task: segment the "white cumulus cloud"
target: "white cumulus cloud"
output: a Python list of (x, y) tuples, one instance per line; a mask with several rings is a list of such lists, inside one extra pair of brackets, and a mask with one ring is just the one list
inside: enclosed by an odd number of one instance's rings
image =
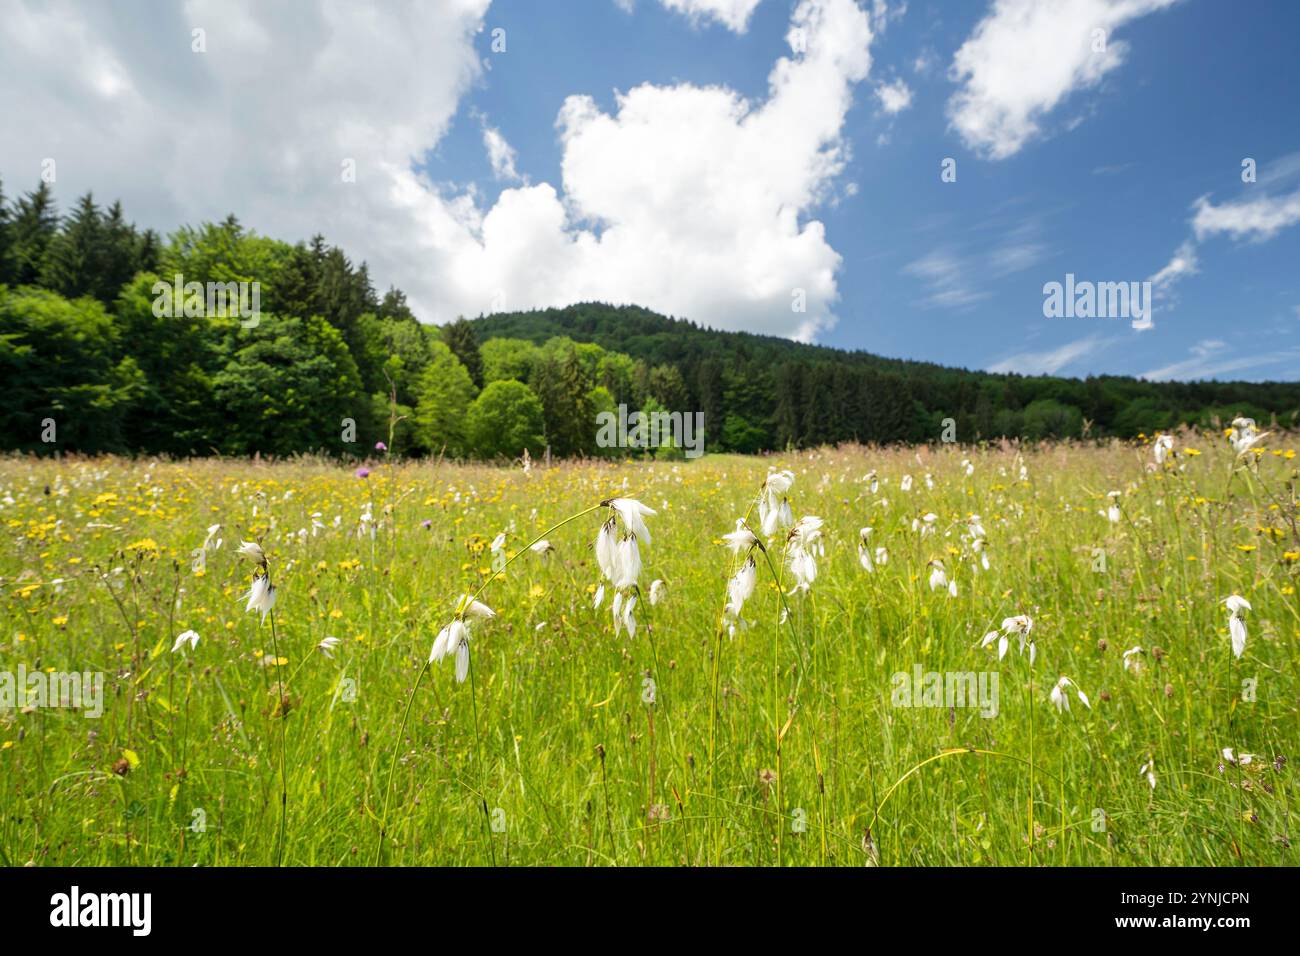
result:
[(1041, 131), (1040, 124), (1046, 115), (1076, 89), (1092, 87), (1124, 61), (1128, 45), (1112, 37), (1113, 31), (1134, 19), (1168, 7), (1178, 0), (998, 0), (955, 54), (950, 70), (951, 79), (963, 85), (947, 104), (950, 124), (967, 146), (989, 159), (1003, 159), (1013, 155)]
[[(489, 205), (475, 189), (434, 181), (422, 170), (475, 82), (491, 81), (474, 47), (489, 0), (446, 0), (368, 7), (326, 0), (287, 7), (244, 0), (198, 0), (157, 10), (60, 1), (36, 8), (15, 0), (0, 0), (0, 110), (7, 132), (0, 140), (0, 170), (11, 193), (34, 185), (45, 157), (58, 159), (57, 197), (66, 208), (81, 191), (122, 200), (132, 219), (162, 229), (235, 214), (261, 233), (296, 241), (320, 232), (369, 265), (379, 287), (402, 286), (420, 317), (437, 322), (504, 308), (559, 306), (590, 299), (637, 303), (718, 326), (808, 338), (833, 324), (840, 259), (813, 213), (832, 196), (849, 154), (841, 133), (855, 86), (869, 75), (872, 32), (868, 14), (852, 0), (801, 0), (790, 17), (793, 53), (774, 62), (766, 96), (753, 101), (725, 87), (641, 85), (619, 95), (610, 113), (582, 94), (557, 103), (561, 182), (510, 185)], [(486, 159), (504, 183), (519, 175), (509, 143), (484, 121)], [(755, 2), (739, 1), (707, 5), (743, 24)], [(191, 52), (193, 29), (204, 29), (205, 53)], [(356, 165), (355, 183), (340, 175), (348, 161)], [(799, 289), (807, 311), (794, 312)]]
[(743, 33), (747, 30), (750, 17), (761, 0), (659, 0), (664, 7), (687, 16), (696, 24), (711, 19), (722, 24), (734, 32)]
[(875, 88), (875, 95), (881, 105), (881, 109), (888, 114), (898, 114), (911, 106), (913, 97), (912, 91), (901, 78), (891, 83), (882, 83)]

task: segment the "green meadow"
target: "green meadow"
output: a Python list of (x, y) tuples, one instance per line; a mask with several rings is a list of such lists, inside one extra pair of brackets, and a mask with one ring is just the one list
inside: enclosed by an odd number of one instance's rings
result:
[[(1291, 865), (1297, 800), (1291, 762), (1299, 738), (1300, 544), (1293, 437), (1269, 434), (1239, 455), (1222, 433), (1183, 432), (1159, 463), (1152, 442), (842, 447), (759, 457), (709, 455), (693, 461), (603, 461), (503, 467), (374, 459), (367, 474), (318, 458), (277, 461), (10, 457), (0, 460), (0, 672), (0, 862), (10, 865), (910, 866)], [(594, 543), (607, 520), (620, 544), (631, 529), (609, 500), (632, 499), (650, 510), (635, 543), (641, 567), (616, 587)], [(762, 526), (765, 481), (787, 470), (789, 517), (823, 522)], [(468, 655), (462, 683), (453, 651), (431, 663), (433, 644), (461, 615)], [(738, 614), (727, 611), (731, 581), (753, 559), (752, 588)], [(256, 575), (268, 575), (276, 599), (265, 615), (246, 606)], [(755, 543), (727, 546), (741, 518)], [(242, 542), (258, 542), (266, 563), (236, 553)]]

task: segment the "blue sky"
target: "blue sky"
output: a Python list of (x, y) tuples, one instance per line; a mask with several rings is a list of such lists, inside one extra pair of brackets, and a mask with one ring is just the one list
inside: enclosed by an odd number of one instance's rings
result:
[[(403, 286), (425, 319), (596, 298), (635, 302), (718, 327), (750, 329), (955, 366), (1074, 375), (1112, 373), (1168, 378), (1297, 379), (1300, 366), (1300, 5), (1284, 1), (1230, 4), (1200, 0), (1102, 0), (941, 2), (858, 0), (443, 0), (414, 11), (346, 12), (302, 0), (279, 11), (203, 2), (132, 10), (135, 25), (112, 22), (90, 3), (48, 11), (13, 0), (0, 0), (10, 31), (0, 43), (0, 61), (23, 73), (0, 97), (16, 136), (0, 144), (0, 172), (11, 195), (43, 156), (60, 156), (60, 200), (86, 188), (122, 197), (136, 219), (164, 227), (234, 211), (259, 231), (294, 240), (319, 230), (370, 264), (380, 283)], [(1135, 331), (1126, 318), (1044, 318), (1043, 286), (1070, 273), (1082, 281), (1155, 283), (1153, 328)], [(193, 129), (164, 144), (155, 131), (166, 110)], [(355, 159), (358, 184), (337, 183), (339, 157)], [(940, 181), (943, 159), (956, 160), (956, 182)], [(1256, 182), (1241, 181), (1244, 158), (1257, 163)], [(203, 28), (207, 50), (191, 51), (194, 27)]]

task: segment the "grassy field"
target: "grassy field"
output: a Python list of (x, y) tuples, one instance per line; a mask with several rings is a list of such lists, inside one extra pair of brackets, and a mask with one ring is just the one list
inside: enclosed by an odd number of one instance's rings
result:
[[(374, 460), (367, 476), (328, 462), (0, 460), (0, 671), (103, 673), (102, 715), (14, 700), (0, 715), (0, 862), (11, 865), (812, 865), (1273, 865), (1294, 863), (1292, 765), (1299, 738), (1300, 545), (1292, 438), (1274, 434), (1240, 457), (1219, 434), (1188, 434), (1160, 466), (1150, 445), (824, 450), (760, 458), (706, 457), (693, 462), (577, 463), (525, 470)], [(759, 530), (758, 493), (770, 469), (790, 469), (792, 518), (817, 515), (825, 524), (804, 542), (818, 570), (808, 590), (796, 590), (784, 528), (752, 552), (756, 586), (733, 633), (723, 618), (730, 576), (745, 563), (722, 540), (744, 515)], [(592, 545), (620, 495), (647, 505), (632, 636), (615, 630), (613, 583), (592, 607), (602, 574)], [(954, 700), (899, 697), (917, 670), (997, 682), (996, 716)], [(459, 684), (453, 657), (425, 663), (466, 592), (497, 613), (491, 620), (469, 615), (469, 679)], [(268, 616), (244, 610), (257, 562), (234, 553), (241, 541), (261, 541), (277, 598)], [(1031, 618), (1033, 657), (1011, 620), (1005, 657), (984, 637), (1019, 614)], [(1233, 656), (1227, 597), (1246, 599), (1244, 653)], [(1060, 676), (1069, 676), (1062, 709), (1049, 697)], [(863, 526), (873, 570), (858, 558)]]

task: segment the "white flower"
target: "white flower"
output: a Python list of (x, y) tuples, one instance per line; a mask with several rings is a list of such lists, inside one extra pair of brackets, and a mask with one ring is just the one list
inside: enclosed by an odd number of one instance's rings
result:
[(910, 492), (912, 488), (913, 482), (912, 476), (909, 474), (905, 474), (902, 479), (900, 486), (903, 492)]
[(876, 565), (882, 566), (888, 563), (889, 557), (888, 551), (884, 546), (876, 547), (875, 553)]
[(598, 565), (602, 573), (612, 581), (616, 574), (615, 554), (617, 545), (616, 528), (615, 522), (612, 518), (602, 524), (595, 543), (595, 553)]
[(944, 566), (941, 560), (936, 559), (929, 562), (928, 565), (931, 569), (929, 579), (929, 586), (932, 591), (941, 588), (947, 588), (949, 583)]
[(770, 469), (763, 487), (763, 494), (768, 497), (770, 502), (775, 504), (776, 500), (786, 494), (792, 486), (796, 476), (789, 470), (783, 470), (779, 472)]
[(1244, 612), (1251, 609), (1250, 603), (1239, 595), (1233, 594), (1223, 601), (1230, 613), (1229, 626), (1232, 648), (1234, 656), (1240, 658), (1244, 652), (1247, 639), (1247, 630), (1244, 617)]
[(261, 574), (255, 574), (250, 589), (243, 597), (247, 600), (246, 611), (250, 612), (255, 610), (260, 612), (263, 620), (275, 604), (277, 593), (276, 588), (269, 584), (268, 578)]
[(1270, 433), (1268, 432), (1260, 433), (1256, 432), (1256, 423), (1252, 418), (1238, 417), (1233, 420), (1229, 435), (1230, 442), (1238, 455), (1244, 454)]
[(868, 482), (870, 493), (874, 495), (878, 492), (879, 483), (876, 470), (872, 470), (863, 478)]
[(1090, 709), (1090, 703), (1087, 697), (1069, 677), (1062, 676), (1054, 686), (1049, 696), (1052, 703), (1056, 705), (1058, 712), (1070, 710), (1069, 698), (1065, 691), (1067, 687), (1074, 687), (1076, 695), (1081, 703)]
[(1138, 675), (1142, 668), (1140, 656), (1143, 652), (1142, 646), (1135, 646), (1125, 651), (1122, 656), (1124, 669)]
[(1247, 600), (1236, 594), (1232, 594), (1227, 598), (1223, 602), (1231, 613), (1235, 615), (1244, 610), (1251, 610), (1252, 606)]
[(1222, 751), (1223, 758), (1229, 763), (1242, 766), (1248, 765), (1252, 762), (1256, 755), (1246, 753), (1234, 754), (1233, 748), (1224, 748)]
[(1168, 455), (1172, 452), (1174, 445), (1174, 441), (1171, 435), (1165, 434), (1158, 434), (1155, 440), (1153, 450), (1155, 460), (1157, 465), (1163, 465)]
[(204, 550), (218, 550), (222, 543), (222, 539), (217, 538), (214, 544), (213, 540), (219, 532), (221, 528), (221, 524), (214, 524), (208, 527), (206, 537), (203, 546)]
[(534, 553), (544, 555), (555, 549), (547, 539), (541, 539), (530, 545), (529, 550)]
[(975, 469), (972, 463), (967, 459), (963, 459), (962, 466), (966, 476), (970, 476), (973, 475)]
[(196, 632), (192, 630), (186, 630), (177, 637), (172, 648), (173, 653), (177, 652), (184, 644), (189, 643), (191, 650), (195, 649), (200, 639), (200, 635)]
[(998, 642), (998, 657), (1000, 661), (1004, 657), (1009, 645), (1009, 637), (996, 630), (987, 633), (980, 642), (980, 648), (986, 647), (996, 639)]
[(764, 502), (760, 502), (760, 521), (761, 529), (764, 535), (770, 537), (775, 535), (783, 528), (790, 527), (793, 522), (792, 511), (788, 499), (782, 499), (779, 503), (768, 506)]
[(1001, 628), (1003, 634), (1008, 636), (1015, 635), (1019, 637), (1019, 652), (1023, 653), (1027, 644), (1028, 644), (1031, 667), (1034, 662), (1036, 654), (1036, 648), (1034, 642), (1029, 637), (1033, 627), (1033, 620), (1026, 615), (1017, 615), (1003, 620)]
[(860, 540), (857, 549), (860, 563), (866, 571), (871, 572), (875, 570), (868, 541), (870, 535), (873, 530), (869, 527), (865, 527), (860, 530)]
[(340, 639), (330, 636), (326, 636), (316, 647), (328, 658), (333, 659), (333, 652), (341, 643)]
[(469, 629), (465, 622), (459, 618), (455, 618), (438, 633), (431, 650), (430, 663), (439, 662), (450, 654), (454, 654), (456, 661), (456, 678), (458, 682), (463, 682), (468, 672), (468, 649)]
[(622, 521), (626, 530), (648, 545), (652, 543), (650, 534), (642, 516), (652, 516), (657, 513), (645, 505), (633, 499), (627, 498), (615, 498), (608, 503)]
[(822, 551), (820, 542), (823, 520), (815, 516), (804, 516), (796, 522), (789, 534), (787, 552), (787, 558), (790, 569), (796, 580), (795, 586), (790, 593), (798, 591), (808, 591), (817, 576), (816, 554)]
[(633, 612), (637, 599), (634, 593), (617, 592), (615, 595), (611, 608), (614, 624), (615, 635), (617, 636), (622, 628), (627, 628), (629, 638), (634, 638), (637, 625)]
[(724, 618), (730, 623), (743, 622), (742, 613), (744, 604), (752, 595), (756, 587), (757, 573), (754, 559), (751, 555), (728, 582), (728, 600), (724, 609)]
[(788, 500), (784, 497), (795, 480), (794, 474), (788, 470), (779, 471), (770, 470), (760, 492), (758, 504), (761, 530), (765, 536), (772, 536), (793, 523), (793, 516)]
[(651, 606), (655, 606), (662, 600), (666, 593), (666, 586), (663, 580), (657, 579), (650, 584), (648, 598)]
[(636, 584), (641, 568), (641, 562), (636, 536), (628, 535), (619, 542), (615, 550), (614, 567), (612, 582), (616, 588), (630, 588)]
[(593, 609), (598, 609), (603, 601), (605, 591), (605, 587), (602, 582), (597, 588), (594, 595), (593, 604)]
[(1156, 786), (1156, 780), (1154, 758), (1150, 757), (1147, 763), (1142, 766), (1139, 771), (1139, 775), (1145, 775), (1148, 782), (1153, 791)]
[(458, 615), (462, 617), (467, 616), (480, 619), (490, 619), (496, 617), (496, 612), (481, 602), (474, 599), (469, 595), (462, 595), (457, 603)]
[(745, 525), (743, 519), (737, 518), (736, 523), (736, 530), (723, 535), (723, 540), (735, 555), (745, 551), (759, 543), (757, 537)]
[(820, 539), (823, 522), (818, 516), (804, 516), (795, 523), (789, 535), (792, 546), (808, 550)]
[(789, 550), (788, 560), (790, 569), (795, 578), (795, 584), (790, 593), (798, 591), (808, 591), (815, 580), (817, 572), (816, 560), (811, 553), (800, 548), (794, 547)]
[(242, 542), (236, 552), (237, 554), (248, 558), (259, 564), (265, 564), (266, 560), (264, 552), (262, 548), (257, 542)]
[(493, 553), (497, 553), (503, 551), (506, 541), (506, 534), (503, 532), (499, 532), (490, 545), (490, 549)]
[(471, 634), (469, 622), (465, 620), (466, 616), (481, 620), (487, 620), (496, 617), (496, 612), (468, 595), (462, 595), (457, 604), (457, 612), (453, 620), (440, 631), (433, 644), (429, 660), (431, 663), (440, 661), (449, 655), (455, 655), (455, 673), (457, 682), (464, 682), (469, 672), (469, 641)]

